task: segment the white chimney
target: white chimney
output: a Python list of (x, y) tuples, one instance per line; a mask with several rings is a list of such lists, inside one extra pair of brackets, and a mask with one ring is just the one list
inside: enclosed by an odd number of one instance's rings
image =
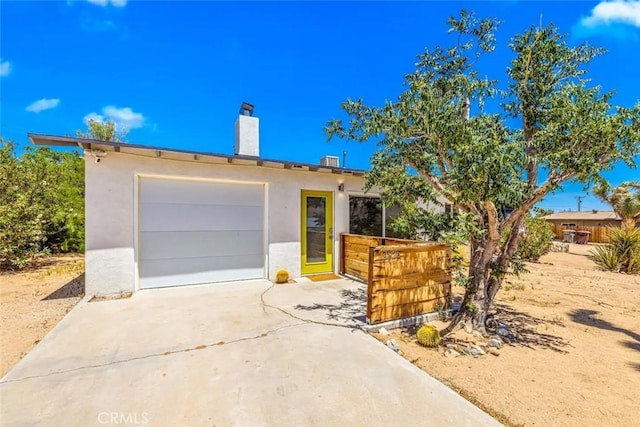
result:
[(259, 157), (259, 118), (251, 116), (253, 115), (254, 106), (243, 101), (240, 111), (240, 114), (235, 124), (235, 154), (247, 156)]

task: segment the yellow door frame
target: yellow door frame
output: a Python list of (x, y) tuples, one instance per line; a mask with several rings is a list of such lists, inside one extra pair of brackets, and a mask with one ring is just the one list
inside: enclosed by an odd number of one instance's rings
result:
[[(301, 271), (303, 275), (310, 274), (333, 272), (333, 191), (301, 190), (301, 256), (302, 260)], [(321, 262), (307, 262), (307, 197), (325, 197), (326, 201), (325, 210), (325, 261)]]

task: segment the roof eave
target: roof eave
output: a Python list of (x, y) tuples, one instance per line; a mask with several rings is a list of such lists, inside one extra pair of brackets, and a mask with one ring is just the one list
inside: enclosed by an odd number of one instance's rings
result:
[(192, 156), (194, 162), (203, 157), (207, 157), (225, 159), (231, 164), (237, 161), (244, 164), (253, 163), (257, 166), (272, 167), (281, 167), (285, 169), (310, 171), (315, 172), (330, 172), (338, 174), (342, 174), (358, 176), (363, 176), (367, 172), (363, 170), (341, 168), (281, 160), (265, 159), (259, 157), (242, 155), (232, 155), (185, 150), (153, 146), (80, 138), (61, 136), (28, 133), (28, 137), (33, 144), (38, 145), (77, 147), (84, 149), (92, 149), (96, 146), (101, 147), (113, 147), (115, 151), (120, 151), (120, 147), (125, 148), (145, 150), (155, 153), (155, 156), (162, 157), (162, 153), (172, 153)]

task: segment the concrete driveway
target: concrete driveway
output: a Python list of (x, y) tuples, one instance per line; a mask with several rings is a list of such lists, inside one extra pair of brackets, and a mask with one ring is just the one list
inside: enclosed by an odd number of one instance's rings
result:
[(138, 292), (129, 299), (95, 302), (82, 301), (0, 382), (1, 422), (3, 426), (17, 425), (86, 426), (94, 425), (211, 426), (308, 426), (404, 426), (409, 425), (458, 426), (499, 425), (495, 420), (354, 326), (353, 318), (362, 312), (363, 285), (348, 280), (275, 286), (264, 280), (252, 281), (156, 290)]

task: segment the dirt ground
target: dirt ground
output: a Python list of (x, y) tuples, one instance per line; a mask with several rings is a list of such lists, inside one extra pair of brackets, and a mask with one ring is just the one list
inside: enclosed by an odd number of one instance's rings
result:
[[(535, 264), (528, 264), (529, 274), (509, 280), (497, 296), (496, 317), (508, 325), (517, 338), (517, 343), (503, 345), (498, 356), (489, 354), (476, 357), (465, 355), (454, 357), (444, 356), (444, 348), (433, 350), (421, 347), (407, 331), (392, 331), (390, 336), (398, 341), (402, 356), (489, 412), (505, 424), (520, 426), (623, 426), (640, 424), (640, 277), (598, 271), (586, 255), (590, 246), (571, 244), (569, 253), (550, 253)], [(483, 339), (458, 330), (444, 342), (452, 343), (456, 340), (483, 343)], [(438, 328), (444, 327), (445, 323), (435, 322)], [(378, 337), (385, 340), (391, 337)]]
[(84, 257), (80, 255), (66, 255), (43, 259), (34, 267), (20, 273), (0, 272), (0, 378), (4, 375), (68, 313), (84, 295)]

